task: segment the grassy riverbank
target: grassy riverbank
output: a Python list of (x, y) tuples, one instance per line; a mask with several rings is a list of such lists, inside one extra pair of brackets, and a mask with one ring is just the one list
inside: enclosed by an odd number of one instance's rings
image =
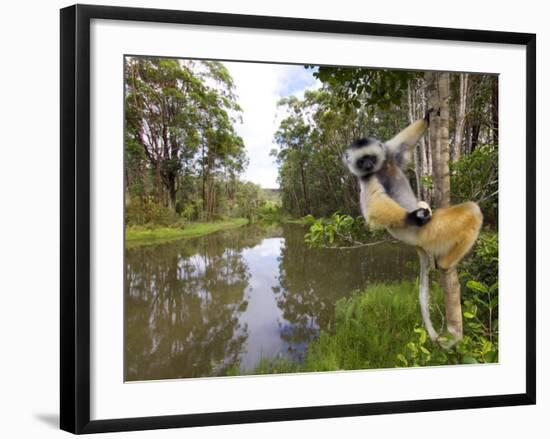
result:
[[(303, 363), (299, 364), (283, 358), (271, 359), (263, 358), (249, 374), (309, 372), (381, 368), (396, 367), (398, 355), (414, 333), (414, 328), (421, 326), (421, 318), (418, 305), (417, 286), (412, 281), (393, 284), (380, 284), (370, 285), (366, 290), (358, 292), (348, 299), (341, 299), (336, 304), (334, 319), (328, 331), (322, 331), (317, 339), (308, 346), (307, 354)], [(433, 293), (433, 303), (439, 306), (442, 300), (440, 291), (437, 287)], [(433, 313), (434, 324), (439, 328), (440, 320), (438, 313)], [(231, 370), (230, 374), (238, 374), (238, 370)]]
[[(418, 286), (412, 282), (403, 283), (370, 285), (366, 290), (358, 292), (349, 298), (339, 300), (336, 305), (334, 321), (328, 331), (322, 331), (317, 339), (309, 345), (303, 363), (297, 363), (285, 358), (263, 359), (252, 370), (245, 373), (255, 375), (264, 374), (372, 369), (417, 366), (498, 362), (498, 338), (496, 334), (489, 339), (484, 328), (483, 319), (478, 316), (478, 308), (470, 306), (468, 298), (464, 305), (465, 329), (465, 339), (450, 349), (445, 349), (435, 342), (431, 342), (423, 328), (418, 301)], [(441, 331), (444, 310), (442, 292), (435, 281), (432, 285), (432, 307), (431, 316), (436, 330)], [(238, 367), (227, 372), (231, 375), (242, 374)], [(472, 292), (465, 291), (467, 298)]]
[(244, 226), (248, 224), (248, 220), (244, 218), (236, 218), (217, 222), (190, 222), (169, 227), (161, 226), (153, 226), (149, 227), (143, 226), (130, 226), (126, 228), (126, 233), (125, 238), (127, 247), (146, 245), (186, 238), (198, 237), (222, 230), (226, 230)]

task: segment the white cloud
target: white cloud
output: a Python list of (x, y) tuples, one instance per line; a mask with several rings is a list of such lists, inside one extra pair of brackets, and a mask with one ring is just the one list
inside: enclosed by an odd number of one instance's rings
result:
[(243, 138), (250, 164), (244, 174), (244, 179), (256, 183), (265, 188), (277, 188), (277, 166), (269, 153), (272, 149), (277, 147), (273, 139), (279, 123), (277, 116), (277, 103), (280, 98), (290, 94), (302, 97), (306, 88), (318, 88), (319, 84), (312, 75), (312, 71), (299, 66), (238, 62), (224, 62), (234, 80), (239, 104), (243, 110), (242, 117), (244, 122), (236, 126), (237, 133)]

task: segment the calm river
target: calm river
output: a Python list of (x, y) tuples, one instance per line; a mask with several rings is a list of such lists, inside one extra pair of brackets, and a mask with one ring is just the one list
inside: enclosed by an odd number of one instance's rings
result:
[(411, 262), (416, 260), (416, 252), (410, 247), (390, 243), (348, 250), (310, 249), (304, 242), (305, 227), (290, 224), (278, 227), (264, 228), (249, 226), (196, 238), (126, 250), (125, 315), (125, 377), (127, 381), (165, 379), (223, 375), (228, 368), (239, 367), (242, 372), (250, 371), (261, 358), (283, 356), (300, 361), (309, 342), (316, 337), (321, 329), (329, 330), (336, 301), (373, 282), (388, 282), (414, 278), (416, 274)]

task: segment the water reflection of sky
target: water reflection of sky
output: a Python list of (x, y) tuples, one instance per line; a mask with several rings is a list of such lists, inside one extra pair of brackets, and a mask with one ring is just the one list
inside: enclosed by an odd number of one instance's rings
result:
[(264, 240), (257, 246), (243, 250), (243, 257), (249, 269), (251, 275), (247, 290), (248, 308), (240, 317), (240, 322), (248, 328), (248, 337), (241, 359), (241, 370), (251, 370), (261, 358), (272, 358), (278, 355), (284, 354), (287, 349), (286, 344), (280, 337), (280, 326), (284, 319), (275, 299), (272, 288), (278, 285), (278, 260), (284, 240), (280, 238), (269, 238)]

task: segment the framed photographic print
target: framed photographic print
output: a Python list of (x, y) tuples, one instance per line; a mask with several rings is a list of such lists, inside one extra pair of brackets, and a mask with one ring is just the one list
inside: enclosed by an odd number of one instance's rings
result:
[(535, 34), (180, 11), (76, 5), (61, 10), (61, 428), (74, 433), (86, 433), (535, 404)]

